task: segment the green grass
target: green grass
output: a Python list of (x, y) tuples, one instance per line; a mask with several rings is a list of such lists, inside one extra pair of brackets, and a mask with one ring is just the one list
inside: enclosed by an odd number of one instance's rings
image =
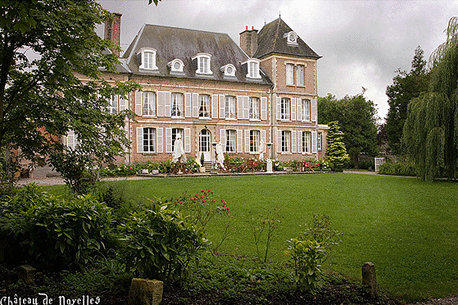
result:
[[(458, 293), (458, 271), (456, 265), (458, 257), (457, 237), (458, 225), (457, 212), (458, 184), (445, 182), (429, 183), (410, 178), (349, 174), (324, 174), (318, 175), (263, 176), (152, 179), (123, 182), (109, 182), (132, 198), (171, 197), (198, 191), (202, 188), (212, 189), (215, 194), (229, 203), (234, 217), (234, 229), (221, 250), (231, 254), (254, 256), (255, 250), (248, 221), (254, 216), (278, 209), (283, 221), (273, 241), (270, 260), (285, 261), (284, 250), (287, 246), (287, 240), (297, 235), (301, 225), (311, 221), (313, 214), (325, 214), (331, 217), (334, 228), (343, 233), (342, 243), (337, 247), (325, 267), (329, 270), (336, 271), (356, 280), (360, 280), (361, 266), (365, 261), (375, 262), (378, 282), (382, 289), (395, 295), (411, 299), (446, 296)], [(210, 239), (216, 240), (221, 231), (221, 224), (216, 222), (209, 227)], [(61, 186), (50, 188), (58, 192), (62, 190)]]

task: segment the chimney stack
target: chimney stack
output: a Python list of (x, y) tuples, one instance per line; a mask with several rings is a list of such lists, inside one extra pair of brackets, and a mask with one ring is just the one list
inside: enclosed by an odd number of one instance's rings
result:
[(246, 28), (243, 32), (240, 33), (240, 47), (246, 52), (249, 57), (253, 57), (254, 53), (255, 53), (258, 46), (258, 30), (254, 29), (254, 25), (250, 31), (247, 25)]
[[(113, 13), (113, 18), (105, 20), (104, 38), (110, 41), (114, 44), (120, 47), (120, 38), (121, 22), (121, 18), (122, 14), (118, 13)], [(118, 58), (120, 54), (118, 50), (112, 50), (113, 54), (117, 56)]]

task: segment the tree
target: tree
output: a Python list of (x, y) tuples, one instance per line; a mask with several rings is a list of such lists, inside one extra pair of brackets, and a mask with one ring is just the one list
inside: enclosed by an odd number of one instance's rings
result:
[(398, 68), (397, 74), (393, 79), (393, 84), (387, 87), (386, 94), (388, 97), (389, 110), (386, 119), (386, 131), (389, 147), (394, 155), (402, 154), (401, 145), (401, 141), (404, 123), (407, 117), (407, 106), (412, 99), (418, 97), (422, 93), (427, 91), (428, 87), (428, 74), (426, 70), (426, 62), (423, 57), (423, 51), (419, 45), (415, 51), (411, 66), (410, 72), (402, 71)]
[(428, 92), (411, 101), (408, 107), (408, 114), (403, 133), (403, 143), (408, 153), (415, 161), (419, 175), (424, 180), (430, 180), (444, 175), (449, 179), (454, 179), (457, 167), (458, 119), (458, 91), (457, 87), (458, 77), (458, 17), (452, 17), (448, 24), (446, 41), (436, 49), (430, 57), (431, 75)]
[(330, 128), (328, 132), (327, 139), (327, 150), (326, 154), (329, 162), (332, 169), (336, 171), (342, 171), (346, 163), (349, 159), (345, 146), (344, 141), (343, 143), (344, 133), (340, 129), (338, 122), (334, 121), (329, 123)]
[(343, 139), (351, 160), (352, 166), (359, 167), (359, 158), (361, 154), (372, 156), (377, 155), (377, 138), (376, 115), (376, 110), (373, 102), (367, 99), (361, 94), (353, 96), (346, 96), (339, 101), (335, 96), (329, 94), (323, 98), (319, 98), (318, 107), (319, 122), (325, 124), (334, 121), (338, 121), (344, 135)]
[[(111, 84), (102, 78), (104, 72), (115, 72), (117, 58), (110, 50), (117, 47), (110, 42), (98, 37), (94, 30), (96, 25), (113, 16), (93, 0), (49, 0), (45, 1), (31, 0), (24, 1), (0, 0), (0, 150), (18, 151), (18, 159), (25, 158), (34, 161), (50, 160), (46, 156), (68, 155), (90, 156), (91, 161), (99, 163), (112, 161), (116, 155), (122, 154), (129, 143), (123, 130), (125, 117), (129, 114), (128, 110), (118, 114), (111, 114), (107, 109), (111, 96), (116, 95), (124, 97), (138, 86), (134, 83), (128, 82)], [(77, 150), (68, 149), (58, 140), (70, 130), (74, 131), (80, 143)], [(78, 76), (83, 76), (88, 82), (82, 82)], [(60, 159), (51, 157), (51, 162)]]

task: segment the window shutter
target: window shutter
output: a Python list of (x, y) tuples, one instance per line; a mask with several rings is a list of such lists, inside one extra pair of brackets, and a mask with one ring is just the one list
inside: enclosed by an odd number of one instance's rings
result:
[(219, 118), (225, 118), (225, 95), (220, 94), (219, 97)]
[(297, 104), (297, 115), (296, 113), (297, 119), (298, 121), (302, 121), (303, 120), (302, 113), (302, 102), (300, 98), (299, 98), (296, 100)]
[(243, 101), (244, 108), (243, 113), (244, 111), (244, 119), (248, 119), (249, 117), (249, 97), (247, 96), (243, 96), (244, 103)]
[(282, 98), (278, 97), (276, 99), (276, 119), (279, 120), (280, 120), (281, 116), (281, 99)]
[(243, 97), (241, 96), (237, 96), (237, 117), (238, 119), (242, 119), (244, 118), (243, 115)]
[(303, 151), (302, 139), (302, 135), (303, 131), (298, 131), (297, 134), (297, 141), (298, 153), (302, 153)]
[(242, 143), (243, 139), (242, 130), (237, 130), (237, 144), (236, 142), (237, 147), (237, 151), (238, 153), (242, 153), (243, 152)]
[(136, 92), (135, 90), (135, 112), (137, 116), (142, 116), (142, 92), (137, 90)]
[(163, 128), (158, 128), (156, 129), (157, 139), (157, 151), (158, 153), (162, 153), (163, 151)]
[(222, 144), (223, 150), (224, 151), (226, 151), (226, 130), (224, 129), (220, 129), (220, 143)]
[(212, 110), (211, 108), (212, 118), (218, 119), (218, 94), (213, 94), (212, 97)]
[(190, 128), (185, 128), (184, 131), (184, 145), (185, 153), (191, 153), (191, 138), (190, 140), (191, 135)]
[(165, 134), (166, 142), (166, 153), (172, 153), (172, 129), (170, 128), (166, 128), (166, 136)]
[(291, 100), (291, 120), (296, 120), (296, 98), (293, 97)]
[(245, 152), (248, 153), (250, 152), (250, 132), (249, 130), (245, 130)]
[(266, 154), (267, 152), (266, 147), (267, 143), (266, 138), (266, 130), (261, 130), (261, 140), (264, 144), (262, 148), (261, 146), (262, 152), (263, 150)]
[(317, 120), (317, 98), (315, 98), (311, 100), (311, 120), (316, 122)]
[(196, 93), (192, 93), (192, 116), (194, 117), (198, 117), (199, 111), (198, 96), (200, 96)]
[(164, 92), (164, 116), (167, 117), (171, 117), (171, 92)]
[(292, 153), (297, 153), (297, 134), (295, 130), (294, 129), (291, 133), (291, 147)]
[(282, 152), (282, 132), (281, 130), (277, 130), (277, 152), (280, 153)]
[(125, 98), (123, 98), (119, 97), (119, 110), (120, 112), (125, 110), (127, 109), (128, 96), (127, 94), (127, 99)]
[(143, 151), (143, 129), (142, 127), (138, 127), (136, 128), (137, 144), (137, 153), (142, 153)]
[(267, 120), (267, 97), (261, 97), (261, 120)]
[(185, 113), (185, 117), (191, 117), (192, 115), (191, 97), (191, 93), (185, 93), (184, 95)]
[(165, 107), (167, 95), (165, 91), (158, 91), (157, 94), (157, 116), (160, 117), (164, 117), (165, 115)]
[(311, 136), (312, 134), (312, 153), (317, 153), (317, 133), (316, 131), (312, 131)]

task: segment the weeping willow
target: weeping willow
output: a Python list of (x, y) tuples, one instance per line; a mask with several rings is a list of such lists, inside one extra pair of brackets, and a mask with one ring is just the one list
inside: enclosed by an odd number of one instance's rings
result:
[(424, 180), (431, 180), (435, 178), (444, 176), (450, 179), (456, 179), (458, 142), (458, 92), (457, 87), (458, 77), (458, 17), (452, 17), (449, 22), (446, 32), (447, 38), (432, 54), (429, 60), (431, 72), (429, 91), (418, 98), (412, 100), (409, 104), (407, 118), (404, 126), (402, 142), (406, 151), (416, 162), (418, 176)]

